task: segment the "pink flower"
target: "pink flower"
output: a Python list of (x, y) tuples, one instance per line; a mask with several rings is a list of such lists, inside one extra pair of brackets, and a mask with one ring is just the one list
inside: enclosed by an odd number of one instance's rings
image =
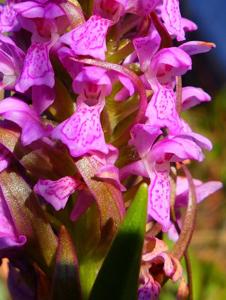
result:
[(75, 55), (86, 55), (91, 56), (95, 58), (103, 60), (105, 59), (106, 45), (106, 35), (109, 27), (112, 23), (109, 20), (93, 15), (89, 20), (77, 27), (73, 30), (67, 33), (61, 37), (61, 42), (66, 44), (71, 47)]

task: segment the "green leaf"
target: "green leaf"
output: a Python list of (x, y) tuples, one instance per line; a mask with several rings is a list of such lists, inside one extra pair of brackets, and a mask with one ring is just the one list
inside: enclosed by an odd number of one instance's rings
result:
[(79, 282), (78, 265), (77, 257), (75, 249), (71, 238), (69, 234), (64, 226), (62, 226), (60, 232), (59, 237), (59, 241), (56, 258), (56, 263), (54, 276), (53, 280), (52, 291), (52, 295), (51, 300), (59, 300), (63, 299), (72, 300), (77, 300), (81, 299), (81, 290)]
[(89, 300), (103, 299), (114, 300), (137, 300), (137, 294), (141, 257), (144, 238), (147, 213), (147, 185), (142, 183), (127, 213), (123, 222), (120, 227), (107, 256), (103, 263), (93, 287)]

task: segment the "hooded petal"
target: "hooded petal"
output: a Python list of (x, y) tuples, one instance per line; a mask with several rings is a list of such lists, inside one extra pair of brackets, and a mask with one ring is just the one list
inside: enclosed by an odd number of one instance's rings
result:
[(45, 85), (53, 89), (54, 83), (54, 73), (49, 57), (49, 52), (50, 42), (46, 43), (36, 43), (32, 44), (28, 50), (27, 55), (26, 55), (23, 68), (22, 73), (16, 86), (16, 90), (23, 93), (32, 86), (36, 86)]
[(155, 141), (162, 133), (162, 131), (158, 128), (160, 127), (155, 127), (148, 124), (137, 124), (132, 128), (131, 132), (131, 136), (132, 138), (130, 142), (130, 143), (135, 146), (141, 158), (143, 157), (149, 152), (153, 145)]
[(104, 136), (100, 121), (100, 115), (103, 108), (102, 104), (97, 104), (93, 106), (89, 106), (84, 103), (82, 99), (77, 99), (78, 103), (77, 105), (76, 112), (69, 118), (55, 128), (52, 133), (52, 137), (60, 140), (69, 148), (70, 152), (73, 157), (78, 157), (90, 153), (97, 151), (107, 154), (108, 152), (108, 148), (105, 142)]
[(167, 85), (175, 81), (176, 76), (180, 76), (184, 74), (189, 70), (191, 70), (192, 64), (191, 58), (190, 57), (186, 52), (179, 48), (173, 47), (169, 48), (164, 48), (157, 52), (157, 53), (153, 58), (151, 62), (151, 68), (154, 73), (157, 77), (158, 81), (163, 85)]
[(22, 129), (21, 140), (24, 146), (28, 145), (34, 141), (48, 135), (51, 131), (51, 127), (44, 127), (40, 121), (38, 116), (34, 110), (21, 100), (14, 98), (10, 97), (5, 99), (0, 102), (0, 115), (4, 117), (7, 120), (9, 120), (17, 124)]
[(203, 154), (201, 148), (193, 141), (188, 137), (187, 138), (185, 137), (176, 136), (172, 137), (168, 137), (161, 140), (155, 144), (154, 145), (150, 154), (149, 160), (152, 160), (157, 162), (158, 163), (162, 163), (166, 161), (176, 162), (185, 160), (190, 159), (198, 160), (199, 161), (203, 160)]
[(91, 56), (98, 59), (105, 60), (105, 53), (107, 49), (106, 46), (106, 36), (109, 26), (112, 24), (110, 20), (104, 19), (98, 16), (93, 15), (88, 21), (72, 30), (61, 37), (61, 41), (71, 47), (73, 51), (76, 55), (86, 55)]
[(77, 180), (72, 177), (68, 176), (67, 176), (55, 181), (52, 180), (42, 179), (39, 180), (34, 187), (34, 191), (38, 194), (42, 196), (46, 201), (47, 202), (51, 204), (57, 211), (64, 208), (65, 207), (69, 197), (77, 188), (80, 184), (80, 181)]
[(105, 69), (93, 66), (89, 66), (87, 67), (83, 67), (82, 69), (73, 80), (73, 89), (77, 94), (81, 94), (85, 89), (85, 95), (89, 97), (89, 94), (94, 97), (98, 95), (101, 89), (102, 94), (105, 95), (109, 95), (111, 91), (111, 81)]
[(135, 48), (137, 56), (138, 56), (142, 71), (143, 70), (144, 71), (150, 66), (153, 55), (156, 53), (160, 46), (161, 40), (160, 36), (155, 28), (152, 28), (147, 36), (143, 37), (136, 38), (133, 40), (133, 44)]

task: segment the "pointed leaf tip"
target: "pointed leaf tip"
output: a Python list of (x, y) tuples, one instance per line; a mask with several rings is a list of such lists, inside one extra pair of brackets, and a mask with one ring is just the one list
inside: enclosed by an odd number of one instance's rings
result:
[(51, 300), (59, 300), (63, 299), (72, 300), (81, 300), (81, 292), (79, 280), (78, 269), (78, 264), (76, 252), (71, 238), (69, 234), (63, 225), (60, 230), (58, 247), (57, 250), (55, 270), (53, 281), (52, 290), (52, 295)]
[(148, 188), (146, 184), (142, 184), (139, 189), (129, 209), (128, 210), (124, 220), (120, 227), (109, 252), (101, 268), (93, 287), (89, 300), (103, 299), (114, 300), (136, 300), (137, 298), (138, 283), (141, 258), (145, 231), (145, 227), (147, 215), (147, 208)]

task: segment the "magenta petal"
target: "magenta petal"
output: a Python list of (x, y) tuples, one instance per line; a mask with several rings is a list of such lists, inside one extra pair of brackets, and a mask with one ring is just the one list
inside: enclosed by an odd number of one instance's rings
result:
[(213, 146), (212, 145), (211, 141), (207, 138), (203, 136), (200, 134), (193, 132), (187, 134), (189, 135), (187, 136), (191, 137), (191, 138), (197, 145), (203, 149), (205, 149), (209, 151), (211, 151)]
[(24, 17), (27, 18), (43, 18), (44, 16), (44, 9), (41, 4), (38, 3), (34, 1), (22, 1), (19, 3), (14, 4), (14, 8), (16, 11), (18, 13)]
[(169, 169), (164, 169), (162, 170), (154, 171), (153, 174), (149, 188), (148, 195), (148, 215), (149, 219), (153, 219), (155, 220), (162, 225), (162, 228), (165, 233), (169, 228), (170, 224), (170, 186)]
[(50, 86), (48, 87), (53, 88), (54, 84), (54, 74), (52, 66), (49, 57), (49, 51), (50, 43), (33, 43), (28, 50), (25, 60), (22, 73), (16, 86), (16, 90), (20, 92), (25, 92), (29, 88), (34, 85), (38, 86), (43, 85)]
[(131, 133), (132, 138), (130, 143), (135, 146), (141, 158), (143, 158), (150, 150), (153, 145), (154, 142), (157, 138), (159, 136), (163, 133), (162, 132), (159, 128), (160, 127), (155, 127), (148, 124), (137, 124), (132, 128)]
[(21, 100), (14, 98), (10, 97), (5, 99), (0, 102), (0, 115), (6, 119), (11, 121), (15, 123), (22, 128), (21, 140), (24, 146), (28, 145), (34, 141), (48, 135), (52, 129), (49, 127), (44, 127), (40, 121), (38, 116), (34, 110)]
[(84, 190), (85, 191), (80, 191), (79, 193), (76, 201), (70, 216), (70, 219), (73, 221), (77, 221), (78, 219), (87, 209), (95, 200), (92, 195), (88, 192)]
[(179, 48), (186, 52), (188, 55), (192, 55), (209, 52), (211, 49), (216, 47), (214, 43), (207, 42), (201, 41), (189, 41), (191, 42), (187, 42), (179, 46)]
[(108, 148), (105, 142), (104, 136), (100, 121), (100, 115), (102, 108), (100, 104), (89, 106), (82, 102), (83, 103), (78, 103), (76, 111), (73, 115), (55, 128), (52, 133), (52, 137), (60, 140), (69, 148), (70, 152), (73, 157), (78, 157), (90, 153), (97, 151), (107, 154), (108, 152)]
[(130, 0), (127, 2), (126, 11), (130, 13), (139, 15), (140, 16), (146, 16), (150, 14), (156, 7), (161, 1), (161, 0)]
[(57, 210), (57, 211), (64, 208), (67, 202), (69, 197), (77, 188), (80, 183), (80, 182), (72, 177), (68, 176), (67, 176), (55, 181), (52, 180), (42, 179), (39, 180), (34, 187), (34, 191), (41, 196)]
[(154, 55), (152, 60), (151, 63), (151, 67), (152, 71), (156, 74), (158, 81), (163, 85), (167, 85), (175, 81), (176, 76), (180, 76), (184, 74), (189, 70), (191, 70), (192, 65), (192, 61), (190, 57), (186, 52), (179, 48), (173, 47), (169, 48), (164, 48), (158, 51), (156, 55)]
[(150, 279), (146, 280), (144, 284), (140, 287), (139, 286), (138, 295), (138, 300), (158, 300), (159, 298), (160, 291), (161, 287), (159, 283), (153, 279), (149, 278)]
[(189, 125), (183, 120), (181, 120), (181, 128), (179, 128), (177, 133), (179, 138), (180, 137), (182, 138), (184, 137), (193, 141), (200, 147), (209, 151), (212, 149), (212, 145), (211, 141), (207, 138), (203, 136), (200, 134), (193, 132)]
[(148, 121), (149, 124), (153, 126), (166, 127), (173, 131), (177, 129), (179, 125), (180, 127), (180, 120), (178, 114), (176, 110), (176, 96), (173, 90), (171, 89), (161, 87), (153, 94), (152, 99), (149, 103), (146, 112), (146, 116), (149, 120)]
[(184, 29), (183, 28), (182, 23), (180, 10), (179, 5), (179, 0), (163, 0), (162, 13), (161, 15), (165, 25), (168, 31), (172, 36), (176, 36), (178, 41), (181, 41), (185, 39)]
[(8, 37), (0, 34), (0, 68), (3, 77), (0, 84), (0, 89), (3, 88), (9, 89), (14, 88), (15, 83), (23, 65), (23, 63), (25, 55), (23, 51)]
[(64, 10), (58, 5), (54, 3), (38, 3), (34, 1), (25, 1), (18, 3), (14, 4), (14, 9), (15, 7), (16, 12), (25, 18), (35, 19), (36, 18), (40, 18), (53, 19), (61, 16), (65, 14)]
[(195, 87), (189, 86), (182, 88), (182, 107), (183, 111), (184, 111), (203, 102), (209, 102), (211, 99), (210, 95), (206, 93), (203, 89)]
[(161, 163), (167, 160), (172, 162), (181, 161), (189, 159), (192, 159), (200, 161), (204, 159), (203, 154), (201, 148), (193, 141), (188, 137), (177, 136), (173, 136), (175, 137), (166, 138), (156, 143), (153, 147), (150, 156), (150, 158), (159, 163)]
[(75, 61), (70, 58), (74, 56), (74, 52), (70, 49), (65, 46), (61, 46), (57, 51), (57, 54), (62, 64), (67, 71), (70, 75), (73, 80), (80, 72), (81, 72), (83, 68), (82, 64)]
[(134, 162), (128, 165), (127, 165), (120, 169), (120, 179), (122, 180), (126, 178), (131, 175), (135, 175), (144, 177), (148, 177), (148, 173), (142, 160), (141, 160)]
[(111, 81), (105, 69), (93, 66), (89, 66), (87, 67), (83, 67), (82, 69), (73, 80), (73, 89), (77, 94), (81, 94), (85, 89), (85, 95), (89, 96), (89, 94), (94, 95), (94, 96), (99, 93), (99, 86), (104, 95), (109, 95), (111, 91)]
[(135, 90), (134, 86), (130, 79), (129, 78), (119, 74), (118, 77), (119, 80), (124, 87), (125, 88), (128, 90), (129, 96), (132, 96), (134, 94)]
[(117, 148), (110, 144), (107, 144), (108, 149), (108, 153), (107, 154), (103, 153), (99, 153), (99, 152), (94, 154), (93, 157), (102, 164), (105, 165), (107, 164), (114, 165), (118, 158), (119, 154), (119, 152)]
[(186, 18), (181, 17), (183, 18), (181, 18), (181, 23), (184, 30), (186, 32), (196, 31), (198, 28), (197, 24), (196, 24), (192, 21)]
[(9, 4), (3, 5), (1, 3), (0, 12), (0, 32), (4, 32), (3, 33), (15, 30), (16, 29), (18, 29), (19, 21), (18, 23), (17, 13), (14, 8), (14, 5)]
[(136, 38), (133, 40), (133, 44), (135, 48), (137, 56), (138, 56), (141, 67), (141, 69), (145, 71), (149, 66), (152, 58), (159, 48), (160, 47), (161, 39), (157, 31), (153, 28), (149, 34), (147, 36), (143, 37)]
[[(186, 177), (177, 176), (176, 185), (176, 194), (177, 196), (184, 193), (185, 192), (187, 192), (189, 188), (188, 181)], [(195, 179), (193, 177), (193, 182), (195, 186), (201, 185), (203, 182), (201, 180)]]
[[(223, 187), (223, 185), (221, 182), (217, 181), (211, 181), (204, 183), (194, 179), (195, 189), (196, 193), (197, 201), (199, 204), (201, 202), (210, 195), (214, 193)], [(186, 179), (185, 178), (186, 184), (186, 190), (182, 191), (183, 192), (178, 193), (178, 189), (177, 187), (177, 191), (176, 204), (175, 202), (176, 207), (186, 206), (188, 202), (189, 188), (188, 184)], [(177, 180), (177, 185), (182, 183), (181, 182), (180, 179), (178, 182)]]
[(112, 23), (110, 20), (104, 19), (98, 16), (93, 15), (88, 21), (62, 36), (61, 39), (62, 42), (70, 46), (76, 55), (86, 55), (91, 56), (98, 59), (105, 60), (105, 53), (107, 49), (106, 46), (106, 35), (109, 27)]
[(127, 2), (127, 0), (95, 0), (94, 3), (94, 12), (92, 12), (96, 15), (99, 15), (104, 18), (112, 20), (112, 21), (114, 24), (118, 22), (119, 18), (123, 15), (125, 11), (125, 7)]

